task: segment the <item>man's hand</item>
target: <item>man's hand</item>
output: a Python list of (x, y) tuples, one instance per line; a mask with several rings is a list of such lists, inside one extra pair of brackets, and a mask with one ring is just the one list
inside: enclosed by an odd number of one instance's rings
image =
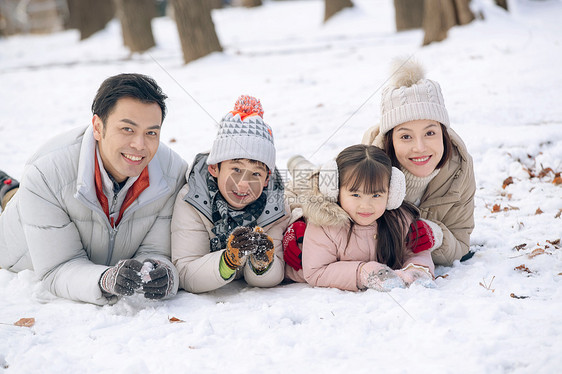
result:
[[(169, 295), (172, 289), (173, 283), (173, 271), (168, 265), (157, 260), (148, 259), (144, 262), (147, 273), (142, 275), (143, 280), (142, 289), (144, 293), (144, 297), (148, 299), (161, 299)], [(152, 271), (150, 266), (146, 264), (152, 264)]]
[(115, 295), (122, 295), (129, 296), (142, 286), (140, 272), (142, 265), (139, 261), (132, 259), (118, 261), (116, 265), (107, 269), (101, 276), (99, 282), (100, 289), (106, 294)]

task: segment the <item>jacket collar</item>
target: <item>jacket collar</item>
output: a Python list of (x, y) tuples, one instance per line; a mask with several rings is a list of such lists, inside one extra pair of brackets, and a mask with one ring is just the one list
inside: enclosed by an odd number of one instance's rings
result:
[[(105, 215), (97, 196), (95, 180), (95, 157), (96, 141), (93, 135), (93, 128), (89, 124), (84, 133), (79, 155), (75, 197), (84, 203), (88, 206)], [(139, 207), (147, 204), (169, 193), (171, 189), (166, 182), (160, 162), (160, 146), (159, 149), (145, 170), (147, 169), (149, 186), (142, 191), (137, 193), (137, 197), (127, 205), (131, 208), (127, 213), (132, 212)], [(124, 214), (125, 217), (129, 214)]]

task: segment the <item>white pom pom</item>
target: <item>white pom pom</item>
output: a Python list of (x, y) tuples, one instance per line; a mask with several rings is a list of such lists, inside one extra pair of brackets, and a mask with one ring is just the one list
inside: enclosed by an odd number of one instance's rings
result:
[(416, 83), (420, 80), (424, 78), (425, 74), (424, 70), (421, 64), (416, 61), (412, 58), (397, 58), (392, 61), (391, 68), (391, 72), (392, 76), (389, 84), (395, 87), (400, 87), (404, 86), (409, 87)]

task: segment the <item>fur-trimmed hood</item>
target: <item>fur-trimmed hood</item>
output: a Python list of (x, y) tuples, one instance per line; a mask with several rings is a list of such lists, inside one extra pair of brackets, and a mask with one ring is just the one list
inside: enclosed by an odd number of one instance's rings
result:
[(322, 226), (338, 226), (349, 225), (350, 221), (350, 216), (336, 203), (336, 198), (324, 195), (320, 190), (319, 185), (320, 166), (315, 165), (311, 163), (302, 156), (294, 156), (288, 162), (288, 168), (293, 180), (285, 186), (286, 196), (291, 208), (293, 221), (301, 217), (305, 217), (307, 222)]

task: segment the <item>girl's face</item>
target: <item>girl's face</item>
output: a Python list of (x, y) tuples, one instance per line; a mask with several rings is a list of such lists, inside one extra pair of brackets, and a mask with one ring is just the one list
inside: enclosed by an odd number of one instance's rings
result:
[(439, 163), (444, 153), (443, 136), (441, 126), (438, 122), (431, 120), (417, 120), (404, 123), (395, 127), (392, 135), (392, 139), (396, 157), (399, 163), (412, 174), (418, 177), (425, 177), (431, 174)]
[(339, 201), (341, 206), (349, 215), (356, 224), (364, 226), (373, 224), (385, 212), (388, 198), (388, 191), (382, 191), (371, 194), (367, 194), (361, 191), (351, 191), (345, 185), (344, 187), (340, 188), (339, 197)]

